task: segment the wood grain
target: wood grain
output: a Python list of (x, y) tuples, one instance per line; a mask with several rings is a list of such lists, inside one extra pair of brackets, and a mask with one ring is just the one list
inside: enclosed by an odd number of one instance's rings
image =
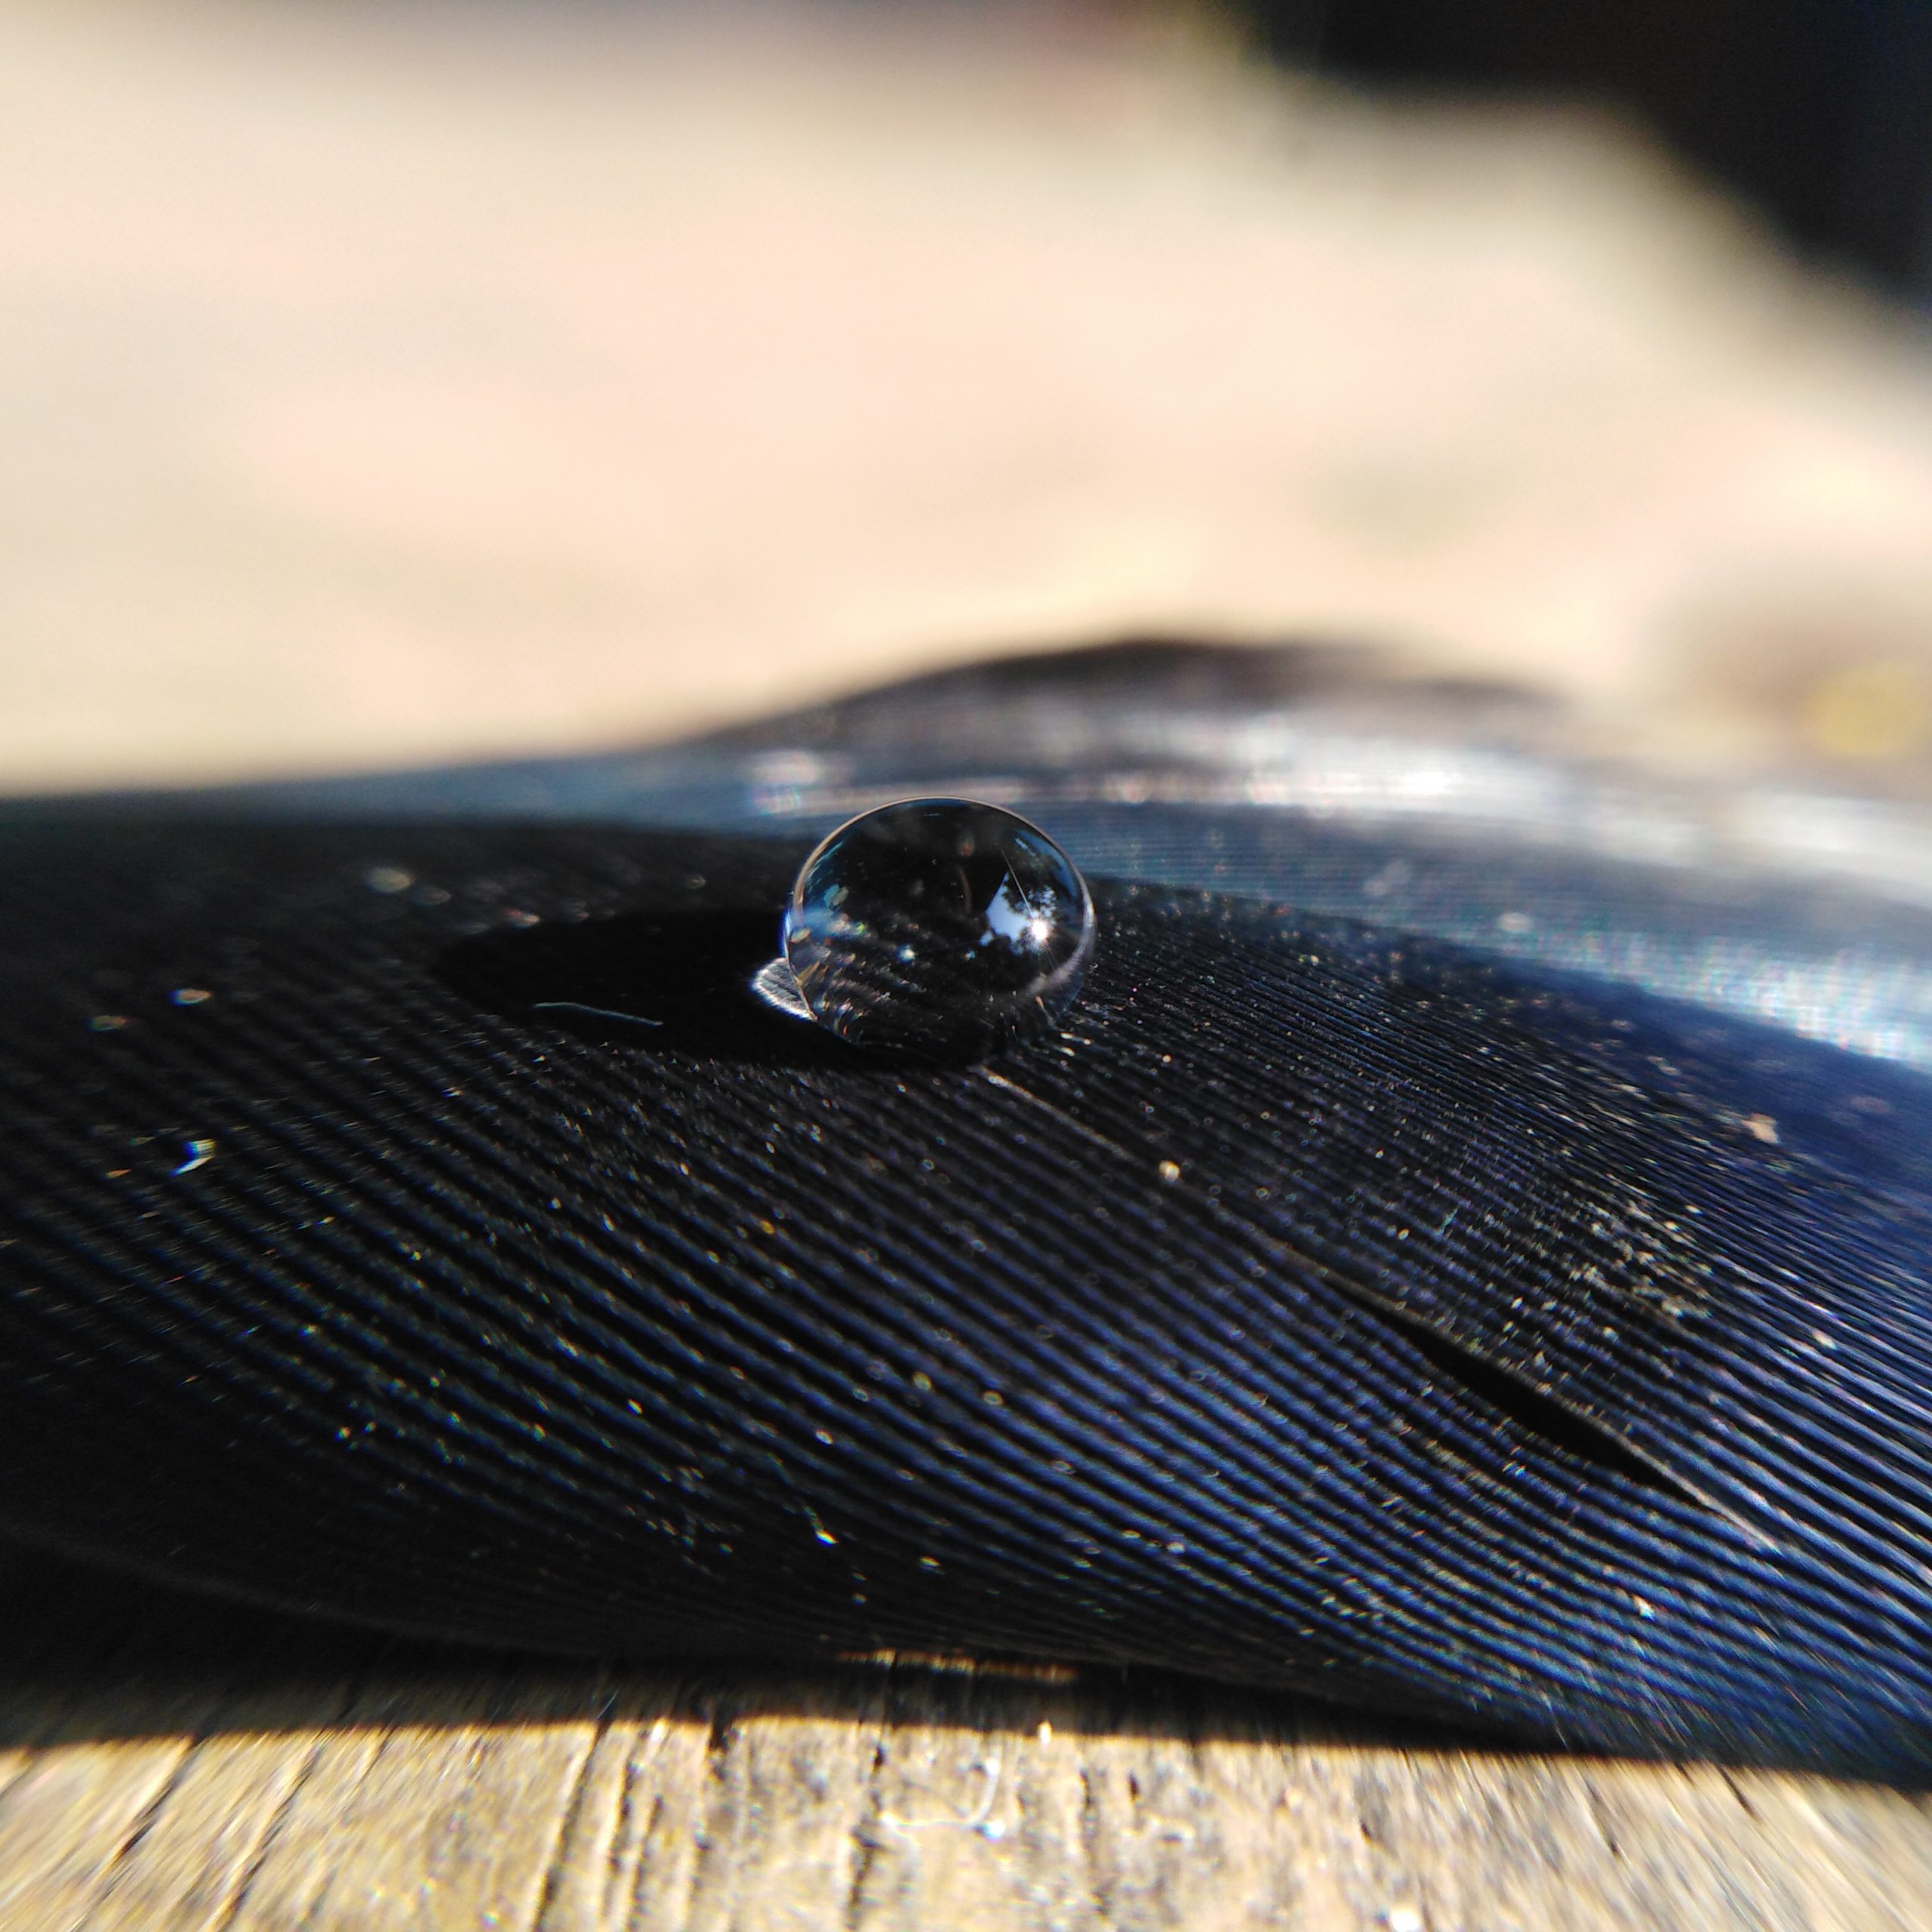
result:
[(230, 1606), (16, 1551), (0, 1578), (0, 1924), (18, 1932), (623, 1932), (661, 1928), (1070, 1928), (1371, 1927), (1579, 1932), (1611, 1927), (1864, 1928), (1932, 1924), (1932, 1816), (1918, 1795), (1789, 1773), (1515, 1752), (1158, 1675), (879, 1658), (803, 1671), (719, 1663), (561, 1663), (411, 1644)]

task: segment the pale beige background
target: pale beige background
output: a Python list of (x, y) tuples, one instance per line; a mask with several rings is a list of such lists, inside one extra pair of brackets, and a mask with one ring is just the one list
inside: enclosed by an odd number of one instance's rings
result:
[(694, 12), (633, 8), (4, 0), (0, 30), (0, 788), (324, 768), (657, 737), (947, 657), (1155, 625), (1390, 638), (1423, 659), (1552, 681), (1750, 757), (1789, 735), (1923, 752), (1932, 607), (1932, 354), (1902, 323), (1785, 262), (1740, 217), (1613, 126), (1552, 112), (1407, 109), (1246, 71), (1205, 29), (1080, 10)]

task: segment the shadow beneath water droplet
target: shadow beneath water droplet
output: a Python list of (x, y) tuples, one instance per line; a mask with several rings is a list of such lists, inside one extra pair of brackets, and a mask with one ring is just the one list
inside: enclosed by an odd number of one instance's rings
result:
[(820, 1027), (777, 1011), (753, 991), (751, 981), (776, 954), (777, 919), (768, 909), (642, 911), (587, 923), (490, 933), (460, 942), (439, 957), (433, 970), (443, 983), (472, 1004), (503, 1017), (621, 1050), (746, 1061), (767, 1066), (886, 1070), (905, 1063), (852, 1048)]

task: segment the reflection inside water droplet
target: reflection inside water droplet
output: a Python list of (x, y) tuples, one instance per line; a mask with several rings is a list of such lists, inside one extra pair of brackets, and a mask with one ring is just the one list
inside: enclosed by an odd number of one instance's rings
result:
[[(1094, 946), (1094, 912), (1083, 879), (1064, 853), (1034, 826), (998, 808), (957, 799), (923, 799), (889, 805), (855, 819), (826, 839), (801, 868), (784, 919), (784, 961), (810, 1015), (855, 1045), (947, 1058), (974, 1058), (1051, 1031), (1073, 999)], [(759, 992), (777, 1001), (760, 975)]]

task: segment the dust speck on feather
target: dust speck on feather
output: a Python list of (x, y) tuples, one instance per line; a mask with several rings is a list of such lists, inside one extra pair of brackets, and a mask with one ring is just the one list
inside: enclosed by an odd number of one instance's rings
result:
[(171, 1171), (176, 1177), (184, 1175), (200, 1168), (213, 1158), (216, 1149), (216, 1141), (211, 1138), (192, 1138), (186, 1141), (186, 1158)]

